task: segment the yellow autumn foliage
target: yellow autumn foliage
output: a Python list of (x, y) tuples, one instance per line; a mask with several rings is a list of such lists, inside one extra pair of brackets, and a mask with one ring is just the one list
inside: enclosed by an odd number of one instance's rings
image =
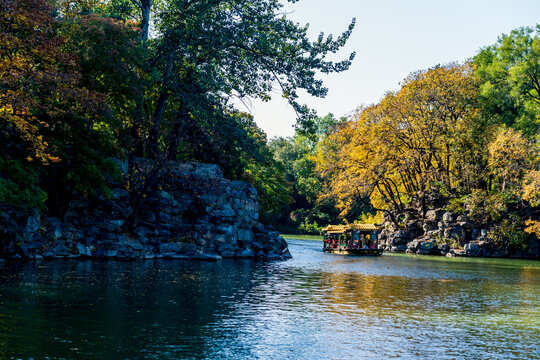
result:
[(523, 184), (523, 194), (522, 196), (524, 200), (528, 201), (531, 206), (538, 207), (540, 206), (540, 171), (536, 170), (530, 170), (526, 175)]
[(387, 93), (379, 104), (359, 109), (348, 123), (320, 144), (316, 155), (317, 171), (327, 180), (328, 186), (324, 195), (335, 198), (343, 216), (347, 214), (359, 197), (368, 196), (375, 209), (386, 210), (402, 210), (415, 201), (420, 200), (434, 185), (451, 187), (462, 180), (459, 174), (464, 135), (469, 132), (471, 122), (478, 114), (476, 100), (478, 84), (470, 64), (453, 64), (411, 74), (399, 91)]
[(530, 146), (527, 141), (520, 132), (512, 128), (506, 128), (502, 127), (498, 132), (494, 140), (488, 145), (489, 155), (489, 165), (492, 172), (495, 176), (499, 177), (502, 183), (502, 190), (506, 190), (510, 184), (517, 183), (522, 176), (528, 163), (529, 150)]
[(540, 238), (540, 222), (536, 220), (528, 219), (530, 220), (526, 220), (525, 223), (526, 227), (524, 231), (529, 234), (534, 234), (539, 240)]

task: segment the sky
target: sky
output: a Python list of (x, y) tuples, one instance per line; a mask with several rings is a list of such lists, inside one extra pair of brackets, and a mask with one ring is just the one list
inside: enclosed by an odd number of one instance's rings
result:
[[(345, 31), (352, 18), (356, 17), (356, 26), (347, 44), (334, 60), (344, 60), (352, 51), (356, 51), (356, 57), (350, 69), (343, 73), (320, 76), (329, 90), (326, 98), (316, 98), (306, 95), (300, 98), (301, 102), (316, 110), (321, 117), (332, 112), (337, 118), (353, 112), (357, 107), (378, 102), (386, 92), (398, 90), (400, 82), (411, 72), (455, 61), (462, 62), (475, 55), (480, 48), (494, 44), (500, 35), (522, 26), (533, 26), (540, 23), (540, 0), (446, 0), (302, 0), (295, 4), (287, 4), (285, 8), (290, 19), (301, 24), (310, 23), (309, 37), (314, 41), (320, 32), (336, 36)], [(268, 134), (267, 138), (293, 136), (297, 115), (277, 91), (269, 103), (253, 100), (246, 104), (238, 103), (237, 107), (252, 114), (256, 122)]]

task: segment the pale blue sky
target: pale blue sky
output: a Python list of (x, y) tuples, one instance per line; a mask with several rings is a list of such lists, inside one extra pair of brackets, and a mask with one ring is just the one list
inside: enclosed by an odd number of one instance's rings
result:
[[(341, 53), (339, 60), (352, 51), (357, 51), (357, 57), (348, 72), (321, 77), (329, 89), (328, 97), (322, 99), (305, 96), (302, 102), (317, 110), (321, 116), (331, 112), (338, 116), (346, 115), (362, 104), (376, 103), (388, 90), (397, 90), (401, 81), (411, 72), (432, 67), (438, 64), (464, 60), (475, 55), (479, 48), (495, 43), (499, 35), (521, 26), (532, 26), (540, 22), (540, 0), (468, 0), (451, 1), (423, 0), (381, 0), (377, 1), (353, 0), (303, 0), (293, 5), (287, 4), (286, 9), (291, 12), (288, 17), (302, 24), (309, 23), (311, 36), (314, 40), (320, 31), (337, 35), (345, 30), (351, 19), (356, 16), (357, 24), (348, 44)], [(250, 110), (259, 126), (268, 134), (269, 138), (276, 136), (291, 136), (294, 132), (293, 125), (296, 121), (294, 110), (276, 93), (270, 103), (252, 101), (251, 110), (240, 104), (241, 111)]]

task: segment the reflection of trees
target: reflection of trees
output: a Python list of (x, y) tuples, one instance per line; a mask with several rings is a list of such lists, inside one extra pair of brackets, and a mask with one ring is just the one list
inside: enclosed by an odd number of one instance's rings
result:
[(448, 284), (418, 279), (389, 276), (364, 275), (356, 273), (324, 273), (325, 281), (332, 284), (331, 291), (328, 295), (327, 303), (330, 311), (341, 313), (348, 311), (359, 312), (368, 315), (377, 315), (401, 312), (406, 312), (413, 304), (416, 309), (431, 298), (434, 293), (446, 293)]
[(520, 306), (519, 311), (522, 315), (536, 321), (536, 326), (540, 328), (540, 306), (533, 307), (529, 306), (524, 306), (524, 304), (537, 303), (540, 296), (540, 269), (536, 263), (535, 266), (527, 266), (520, 269), (519, 275), (520, 277), (518, 286), (519, 285)]
[[(508, 312), (519, 312), (519, 304), (510, 300), (520, 294), (527, 309), (531, 309), (532, 294), (538, 293), (540, 279), (538, 267), (524, 267), (519, 272), (515, 271), (508, 272), (506, 268), (481, 269), (483, 265), (471, 264), (462, 264), (465, 273), (470, 272), (476, 276), (468, 278), (421, 278), (398, 276), (367, 275), (351, 272), (321, 272), (319, 282), (329, 287), (324, 300), (325, 310), (341, 314), (360, 312), (365, 315), (388, 316), (415, 314), (431, 317), (437, 314), (445, 316), (453, 313), (476, 314), (483, 314), (503, 311)], [(491, 278), (485, 276), (489, 270)], [(426, 273), (430, 270), (425, 268)]]
[[(85, 358), (112, 358), (120, 356), (139, 359), (147, 350), (154, 353), (165, 344), (171, 344), (171, 355), (174, 359), (174, 351), (185, 351), (185, 347), (201, 350), (205, 341), (205, 326), (215, 321), (215, 315), (227, 313), (231, 305), (240, 301), (254, 285), (253, 280), (254, 269), (261, 266), (249, 261), (225, 261), (212, 263), (181, 261), (117, 262), (82, 261), (51, 261), (40, 264), (28, 263), (0, 275), (0, 289), (5, 290), (0, 293), (0, 351), (0, 357), (19, 356), (51, 356)], [(3, 327), (8, 327), (10, 331), (1, 331)]]

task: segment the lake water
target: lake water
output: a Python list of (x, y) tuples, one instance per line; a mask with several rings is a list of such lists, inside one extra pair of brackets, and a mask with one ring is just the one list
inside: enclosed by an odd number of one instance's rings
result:
[(290, 240), (290, 250), (294, 258), (284, 262), (260, 262), (228, 260), (213, 263), (165, 260), (140, 262), (52, 261), (14, 265), (0, 265), (0, 359), (329, 359), (540, 359), (540, 262), (529, 261), (480, 259), (454, 259), (386, 254), (375, 258), (350, 257), (321, 253), (321, 241)]

